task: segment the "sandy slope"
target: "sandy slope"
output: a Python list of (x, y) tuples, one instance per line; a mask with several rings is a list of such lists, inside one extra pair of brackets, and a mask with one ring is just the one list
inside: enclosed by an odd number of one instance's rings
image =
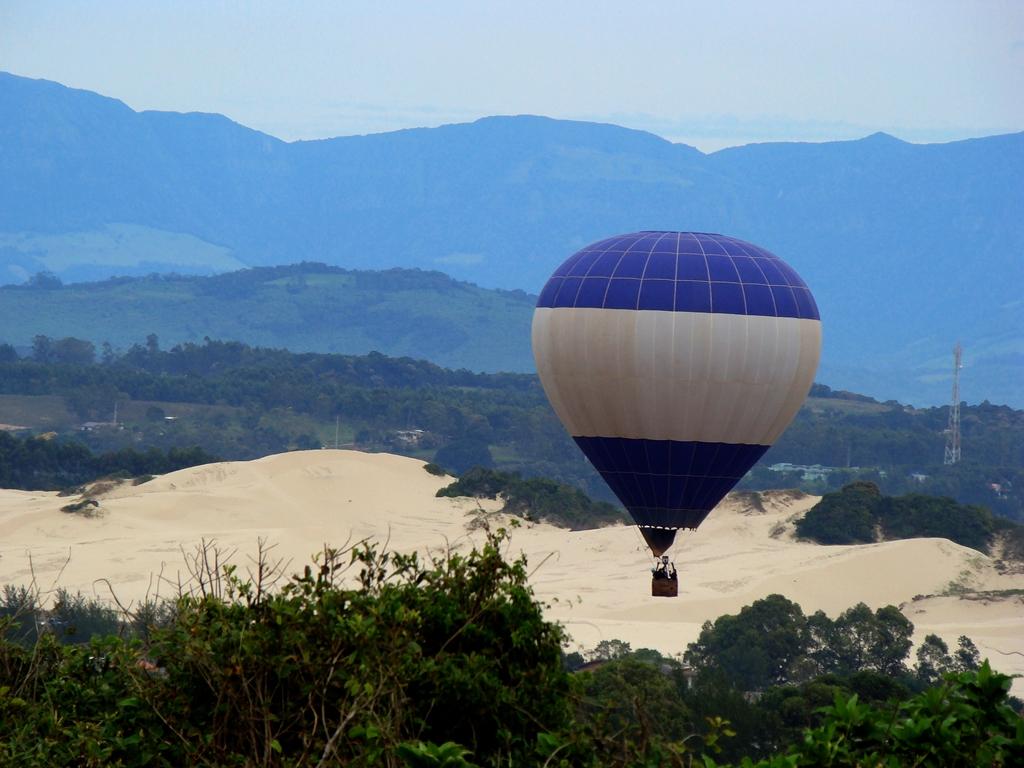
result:
[[(1024, 672), (1024, 656), (1003, 654), (1024, 651), (1024, 601), (1021, 597), (987, 600), (916, 596), (941, 594), (955, 581), (974, 590), (1024, 589), (1024, 576), (998, 575), (989, 557), (942, 539), (920, 539), (871, 545), (825, 547), (792, 540), (792, 521), (814, 504), (817, 498), (772, 491), (764, 496), (737, 494), (727, 498), (696, 533), (681, 533), (673, 554), (683, 578), (679, 600), (656, 599), (649, 596), (649, 556), (635, 528), (620, 526), (573, 533), (541, 523), (516, 530), (512, 548), (526, 552), (534, 572), (532, 579), (551, 616), (565, 624), (576, 641), (586, 648), (611, 637), (677, 654), (696, 636), (702, 623), (776, 591), (798, 601), (807, 612), (822, 609), (832, 616), (860, 600), (873, 607), (900, 604), (921, 635), (934, 631), (953, 645), (965, 633), (1006, 672)], [(389, 538), (392, 549), (469, 545), (467, 527), (483, 510), (493, 512), (497, 503), (435, 498), (435, 491), (450, 481), (427, 474), (419, 461), (398, 456), (347, 451), (306, 451), (272, 456), (252, 462), (219, 463), (172, 473), (140, 486), (123, 485), (100, 494), (100, 515), (92, 519), (59, 511), (70, 499), (47, 493), (0, 490), (0, 584), (37, 582), (44, 590), (58, 584), (87, 594), (110, 595), (104, 579), (113, 584), (121, 601), (141, 599), (146, 593), (172, 594), (179, 579), (187, 579), (183, 554), (205, 537), (227, 550), (238, 549), (234, 561), (244, 568), (260, 537), (275, 545), (274, 555), (291, 561), (295, 571), (326, 543), (337, 546), (367, 537)]]

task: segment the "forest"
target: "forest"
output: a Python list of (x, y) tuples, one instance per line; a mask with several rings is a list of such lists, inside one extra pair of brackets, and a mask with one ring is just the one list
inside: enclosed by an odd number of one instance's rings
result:
[(32, 490), (70, 490), (99, 478), (112, 476), (137, 479), (213, 462), (216, 458), (198, 447), (184, 448), (172, 447), (166, 450), (151, 447), (145, 450), (126, 448), (97, 455), (81, 443), (42, 439), (20, 438), (0, 431), (0, 488)]
[[(535, 375), (483, 374), (441, 368), (428, 362), (373, 353), (361, 356), (287, 352), (213, 340), (163, 350), (153, 334), (121, 354), (106, 345), (97, 351), (89, 341), (36, 336), (30, 356), (20, 357), (11, 345), (0, 345), (0, 422), (43, 430), (33, 422), (32, 411), (46, 403), (58, 441), (83, 441), (93, 452), (198, 447), (223, 459), (245, 459), (292, 449), (338, 445), (402, 453), (438, 463), (458, 473), (476, 465), (571, 484), (597, 500), (615, 502), (606, 486), (576, 448), (552, 412)], [(918, 493), (949, 496), (961, 503), (982, 505), (1003, 516), (1024, 521), (1024, 412), (986, 403), (961, 407), (964, 461), (951, 467), (942, 464), (948, 408), (913, 409), (894, 402), (884, 403), (817, 384), (792, 425), (739, 486), (750, 489), (796, 487), (821, 494), (860, 479), (872, 481), (888, 494)], [(772, 465), (824, 465), (828, 472), (818, 476), (801, 470), (772, 471)], [(94, 429), (82, 430), (81, 423), (100, 422)], [(114, 406), (119, 409), (118, 425), (112, 425)]]

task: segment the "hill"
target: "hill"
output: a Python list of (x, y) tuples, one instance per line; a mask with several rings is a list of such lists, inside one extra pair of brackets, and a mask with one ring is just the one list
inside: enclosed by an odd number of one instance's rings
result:
[[(1024, 588), (1024, 576), (998, 573), (992, 558), (942, 539), (919, 539), (855, 546), (824, 547), (793, 540), (793, 523), (818, 499), (789, 492), (730, 495), (698, 530), (680, 538), (674, 557), (681, 571), (680, 600), (655, 602), (649, 595), (649, 554), (633, 527), (617, 526), (573, 532), (545, 524), (528, 524), (512, 531), (512, 548), (526, 553), (538, 595), (548, 606), (547, 615), (564, 623), (576, 642), (592, 648), (602, 639), (616, 638), (675, 654), (696, 638), (704, 622), (774, 593), (786, 594), (808, 613), (821, 609), (833, 616), (861, 601), (872, 607), (897, 604), (912, 616), (918, 635), (934, 632), (954, 646), (959, 635), (970, 635), (984, 655), (1023, 649), (1024, 623), (1010, 592)], [(183, 555), (202, 540), (213, 541), (243, 569), (261, 537), (276, 546), (272, 556), (301, 565), (327, 542), (337, 546), (369, 537), (385, 541), (396, 551), (451, 547), (459, 550), (482, 537), (481, 522), (501, 523), (497, 501), (439, 498), (435, 493), (451, 480), (424, 472), (423, 462), (399, 456), (330, 450), (297, 452), (246, 462), (219, 463), (181, 470), (133, 487), (127, 484), (95, 496), (99, 504), (88, 517), (60, 511), (76, 499), (38, 492), (0, 491), (0, 583), (26, 583), (33, 573), (39, 584), (59, 584), (89, 594), (107, 594), (101, 578), (108, 579), (122, 601), (137, 600), (158, 590), (166, 597), (186, 571)], [(1024, 671), (1013, 656), (999, 657), (1006, 672)], [(969, 588), (950, 591), (952, 585), (966, 583)]]
[(827, 327), (822, 376), (840, 387), (917, 403), (944, 403), (948, 392), (949, 348), (959, 338), (967, 349), (964, 392), (968, 399), (1022, 404), (1019, 383), (1024, 307), (1014, 287), (1024, 280), (1020, 254), (1024, 248), (1024, 133), (934, 145), (912, 145), (881, 133), (853, 142), (754, 145), (707, 155), (646, 133), (613, 126), (524, 116), (487, 118), (471, 124), (288, 144), (215, 115), (136, 112), (114, 99), (0, 73), (0, 163), (8, 183), (0, 189), (0, 279), (19, 282), (42, 268), (61, 272), (71, 280), (171, 270), (201, 272), (312, 260), (359, 269), (390, 267), (439, 269), (482, 285), (536, 292), (555, 266), (578, 247), (613, 232), (646, 228), (721, 231), (757, 242), (792, 262), (813, 289)]
[(416, 356), (448, 367), (487, 371), (533, 371), (529, 328), (536, 299), (520, 291), (486, 289), (433, 272), (416, 270), (354, 271), (308, 263), (287, 267), (257, 268), (209, 277), (171, 275), (113, 279), (95, 283), (0, 287), (0, 327), (7, 342), (28, 348), (37, 334), (59, 337), (71, 335), (92, 341), (97, 347), (104, 341), (124, 350), (153, 332), (167, 345), (202, 341), (204, 337), (237, 339), (247, 344), (304, 351), (362, 354), (375, 351), (394, 356)]

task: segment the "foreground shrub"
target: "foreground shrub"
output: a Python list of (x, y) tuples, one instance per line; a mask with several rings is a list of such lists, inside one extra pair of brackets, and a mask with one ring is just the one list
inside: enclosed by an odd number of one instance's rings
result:
[[(250, 580), (217, 565), (217, 553), (204, 549), (192, 559), (196, 591), (167, 608), (149, 603), (117, 628), (121, 636), (76, 637), (78, 629), (106, 630), (112, 617), (78, 597), (64, 592), (52, 610), (43, 610), (30, 590), (4, 590), (0, 609), (0, 766), (126, 766), (356, 766), (478, 768), (504, 766), (615, 768), (715, 766), (717, 761), (739, 760), (741, 766), (1007, 766), (1024, 764), (1024, 723), (1008, 705), (1009, 678), (988, 668), (947, 674), (942, 684), (915, 695), (893, 682), (892, 671), (902, 669), (902, 632), (882, 633), (889, 612), (856, 607), (845, 614), (848, 624), (894, 640), (892, 660), (844, 677), (833, 675), (783, 687), (769, 686), (755, 697), (726, 678), (721, 659), (744, 658), (735, 649), (754, 640), (746, 625), (755, 619), (765, 639), (749, 670), (768, 683), (788, 677), (788, 669), (806, 670), (813, 659), (794, 607), (778, 595), (707, 626), (690, 653), (700, 665), (693, 685), (679, 661), (608, 639), (595, 652), (589, 670), (570, 675), (562, 670), (562, 629), (545, 622), (527, 583), (526, 562), (502, 558), (503, 533), (468, 553), (447, 552), (425, 561), (363, 545), (344, 552), (329, 550), (282, 588), (275, 588), (276, 569), (261, 556)], [(924, 670), (930, 677), (948, 664), (960, 670), (976, 663), (972, 646), (962, 643), (955, 658), (933, 640)], [(51, 617), (62, 612), (77, 629), (72, 635), (52, 629)]]
[[(38, 766), (91, 765), (399, 765), (398, 749), (401, 744), (458, 742), (481, 764), (525, 764), (534, 753), (536, 732), (566, 727), (569, 718), (568, 679), (561, 666), (562, 631), (546, 621), (526, 582), (525, 560), (506, 562), (500, 554), (503, 535), (491, 535), (484, 546), (467, 554), (448, 552), (422, 564), (417, 557), (383, 553), (368, 545), (346, 552), (330, 551), (277, 592), (269, 592), (263, 580), (243, 581), (228, 567), (224, 582), (178, 602), (170, 625), (152, 629), (146, 646), (140, 640), (94, 639), (90, 645), (61, 649), (50, 634), (30, 648), (5, 643), (0, 654), (0, 765)], [(359, 569), (357, 585), (344, 586), (348, 569)]]
[(860, 703), (856, 695), (848, 698), (837, 697), (833, 705), (824, 710), (825, 724), (805, 732), (802, 743), (792, 747), (787, 754), (755, 764), (764, 768), (780, 766), (939, 766), (946, 768), (985, 766), (1024, 766), (1024, 721), (1006, 702), (1012, 678), (992, 671), (986, 660), (978, 671), (950, 674), (941, 686), (929, 689), (905, 702), (893, 713)]

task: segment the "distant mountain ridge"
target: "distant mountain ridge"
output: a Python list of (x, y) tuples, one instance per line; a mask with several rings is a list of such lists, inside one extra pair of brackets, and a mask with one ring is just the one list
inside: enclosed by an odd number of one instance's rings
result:
[[(767, 247), (794, 265), (815, 292), (826, 330), (822, 377), (839, 386), (918, 403), (942, 402), (948, 397), (952, 344), (959, 339), (965, 344), (964, 398), (1024, 405), (1019, 373), (1024, 365), (1024, 216), (1024, 133), (934, 145), (913, 145), (879, 133), (851, 143), (749, 145), (709, 154), (644, 133), (614, 126), (526, 116), (486, 118), (470, 124), (288, 144), (217, 115), (135, 112), (116, 99), (0, 73), (0, 172), (0, 281), (16, 281), (56, 263), (67, 280), (152, 271), (202, 272), (312, 260), (358, 269), (393, 267), (436, 269), (481, 285), (537, 291), (553, 268), (576, 249), (607, 234), (645, 229), (686, 229), (728, 233)], [(105, 249), (117, 264), (104, 264), (95, 254)]]

